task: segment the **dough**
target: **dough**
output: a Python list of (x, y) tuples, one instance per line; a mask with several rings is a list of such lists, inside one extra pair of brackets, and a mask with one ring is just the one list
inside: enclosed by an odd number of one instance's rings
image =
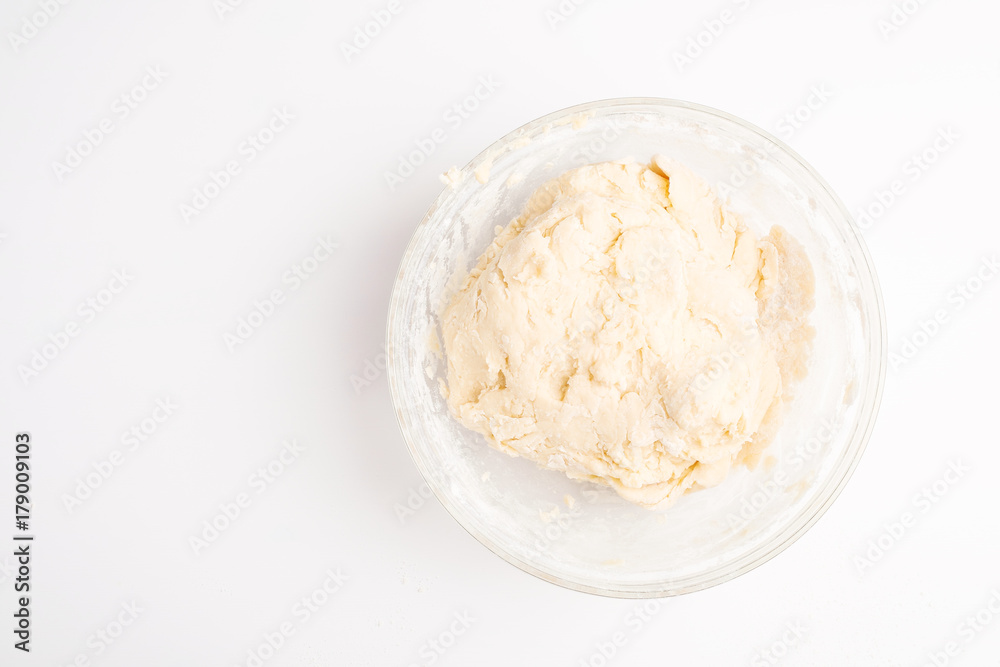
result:
[(666, 507), (687, 491), (720, 483), (737, 462), (752, 466), (777, 429), (792, 383), (804, 376), (813, 332), (807, 321), (813, 306), (813, 271), (801, 245), (778, 225), (758, 240), (738, 216), (722, 207), (711, 189), (682, 164), (657, 155), (650, 164), (607, 162), (573, 169), (536, 190), (521, 216), (499, 231), (444, 312), (442, 326), (447, 365), (447, 402), (454, 416), (496, 448), (566, 474), (613, 487), (624, 498), (648, 507)]

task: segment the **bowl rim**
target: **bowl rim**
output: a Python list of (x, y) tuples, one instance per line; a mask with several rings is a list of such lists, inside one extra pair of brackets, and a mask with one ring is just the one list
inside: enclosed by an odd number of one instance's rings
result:
[(846, 487), (867, 448), (880, 407), (885, 383), (888, 347), (884, 304), (876, 269), (859, 227), (841, 199), (825, 179), (791, 147), (767, 131), (730, 113), (705, 105), (676, 99), (652, 97), (625, 97), (603, 99), (571, 106), (549, 113), (523, 124), (492, 143), (470, 160), (461, 170), (466, 176), (521, 136), (546, 125), (598, 109), (646, 107), (679, 108), (730, 122), (772, 144), (814, 180), (836, 206), (842, 217), (842, 233), (855, 243), (859, 254), (851, 253), (857, 262), (863, 260), (868, 272), (859, 278), (874, 298), (865, 300), (873, 332), (868, 341), (869, 375), (864, 394), (858, 396), (861, 407), (849, 444), (837, 462), (827, 482), (817, 493), (818, 505), (807, 505), (787, 522), (786, 527), (764, 543), (735, 560), (676, 582), (664, 580), (653, 583), (601, 587), (556, 575), (510, 553), (480, 533), (451, 502), (426, 464), (417, 453), (412, 434), (402, 409), (393, 334), (402, 303), (408, 297), (401, 292), (404, 272), (429, 221), (451, 194), (447, 185), (429, 207), (411, 235), (400, 261), (392, 289), (386, 326), (387, 377), (396, 420), (415, 466), (438, 500), (463, 529), (496, 555), (517, 568), (540, 579), (571, 590), (607, 597), (627, 599), (664, 598), (703, 590), (733, 579), (766, 563), (789, 547), (818, 522)]

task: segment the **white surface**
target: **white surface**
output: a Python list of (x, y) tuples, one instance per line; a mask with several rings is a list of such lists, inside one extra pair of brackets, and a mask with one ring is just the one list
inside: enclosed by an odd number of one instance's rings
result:
[[(995, 34), (1000, 8), (984, 1), (926, 3), (886, 40), (877, 25), (892, 13), (892, 2), (725, 1), (698, 8), (690, 3), (590, 0), (553, 28), (545, 14), (560, 3), (409, 2), (351, 63), (338, 46), (387, 2), (319, 3), (248, 0), (220, 20), (211, 0), (146, 3), (71, 1), (16, 52), (8, 35), (40, 9), (35, 0), (8, 0), (0, 11), (0, 205), (0, 308), (3, 360), (0, 366), (0, 493), (11, 507), (14, 433), (33, 434), (33, 652), (25, 657), (6, 638), (1, 664), (93, 665), (245, 665), (262, 637), (288, 622), (295, 632), (264, 665), (448, 665), (601, 665), (597, 645), (624, 638), (608, 665), (773, 665), (758, 653), (776, 642), (784, 665), (922, 665), (953, 640), (956, 665), (1000, 665), (1000, 612), (978, 632), (964, 624), (1000, 591), (996, 421), (1000, 279), (994, 279), (961, 308), (951, 291), (1000, 250), (995, 204), (1000, 74)], [(899, 178), (905, 190), (866, 234), (884, 291), (892, 352), (939, 309), (948, 319), (913, 359), (888, 374), (882, 410), (868, 452), (840, 500), (801, 540), (771, 562), (725, 585), (633, 612), (641, 603), (585, 596), (538, 581), (508, 565), (467, 536), (433, 499), (401, 522), (394, 508), (422, 484), (397, 431), (384, 376), (356, 392), (351, 379), (380, 361), (388, 296), (399, 258), (414, 227), (442, 187), (436, 176), (522, 123), (556, 109), (593, 99), (645, 95), (686, 99), (729, 111), (787, 138), (856, 212)], [(242, 169), (208, 208), (185, 225), (178, 207), (231, 159)], [(391, 192), (383, 174), (439, 126), (447, 137), (413, 175)], [(275, 288), (286, 298), (250, 339), (230, 352), (223, 337)], [(208, 548), (195, 555), (188, 539), (241, 492), (252, 502)], [(673, 54), (726, 7), (734, 20), (694, 62), (679, 72)], [(106, 117), (114, 131), (60, 183), (52, 165)], [(116, 448), (124, 460), (82, 505), (68, 512), (63, 497)], [(71, 321), (81, 329), (37, 376), (24, 383), (17, 370)], [(915, 520), (877, 563), (860, 573), (855, 559), (908, 511)], [(239, 148), (247, 135), (267, 125), (276, 107), (295, 117), (252, 161)], [(168, 397), (179, 407), (134, 452), (120, 439)], [(905, 163), (949, 126), (959, 138), (916, 180)], [(300, 287), (282, 277), (328, 236), (340, 246)], [(101, 291), (122, 267), (134, 278), (91, 322), (78, 304)], [(306, 449), (264, 490), (255, 475), (292, 437)], [(309, 617), (294, 606), (339, 568), (348, 581)], [(147, 66), (167, 75), (126, 118), (115, 100), (142, 82)], [(458, 127), (447, 109), (475, 92), (481, 76), (500, 83)], [(814, 85), (832, 93), (797, 131), (778, 123), (809, 99)], [(95, 637), (133, 600), (143, 610), (109, 647)], [(915, 496), (946, 474), (952, 461), (970, 468), (932, 504)], [(428, 648), (465, 611), (475, 620), (441, 655)], [(13, 614), (12, 557), (0, 555), (3, 617)], [(5, 512), (0, 541), (12, 546), (13, 517)]]

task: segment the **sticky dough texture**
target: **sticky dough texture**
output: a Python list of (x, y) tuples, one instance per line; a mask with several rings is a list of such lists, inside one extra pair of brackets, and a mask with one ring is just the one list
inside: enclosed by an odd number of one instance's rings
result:
[(612, 486), (623, 498), (650, 507), (665, 507), (686, 491), (718, 484), (738, 462), (752, 466), (777, 429), (791, 383), (804, 376), (813, 331), (807, 320), (813, 305), (813, 273), (802, 246), (778, 225), (759, 241), (738, 216), (722, 207), (710, 188), (683, 165), (657, 155), (650, 164), (607, 162), (574, 169), (540, 187), (531, 197), (522, 215), (499, 231), (444, 312), (442, 327), (447, 363), (446, 396), (450, 410), (465, 426), (482, 434), (493, 447), (574, 477)]

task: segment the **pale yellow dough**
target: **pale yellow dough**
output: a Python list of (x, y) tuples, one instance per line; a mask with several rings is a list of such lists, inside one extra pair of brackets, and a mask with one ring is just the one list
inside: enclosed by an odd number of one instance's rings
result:
[(491, 446), (577, 478), (609, 485), (625, 498), (648, 507), (665, 507), (686, 491), (719, 483), (737, 462), (752, 465), (777, 428), (791, 384), (804, 375), (813, 332), (807, 321), (813, 306), (813, 272), (802, 246), (778, 225), (758, 240), (737, 215), (722, 207), (711, 189), (682, 164), (658, 156), (649, 164), (608, 162), (574, 169), (536, 190), (521, 215), (500, 231), (445, 310), (442, 327), (447, 363), (447, 397), (450, 410), (465, 426), (484, 435)]

